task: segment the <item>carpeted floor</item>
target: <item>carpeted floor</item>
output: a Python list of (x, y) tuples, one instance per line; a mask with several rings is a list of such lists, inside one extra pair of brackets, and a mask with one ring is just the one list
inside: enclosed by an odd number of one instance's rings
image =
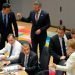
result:
[[(25, 40), (31, 42), (30, 36), (31, 30), (31, 26), (33, 26), (29, 23), (21, 22), (16, 22), (18, 23), (19, 33), (19, 40)], [(56, 34), (56, 30), (58, 29), (50, 27), (47, 32), (48, 35), (46, 41), (46, 46), (48, 46), (50, 40), (50, 36), (51, 37)]]

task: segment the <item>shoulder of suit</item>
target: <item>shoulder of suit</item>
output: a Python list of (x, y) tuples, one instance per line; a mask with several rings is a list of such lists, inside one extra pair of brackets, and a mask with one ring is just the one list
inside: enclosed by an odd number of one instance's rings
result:
[(22, 52), (20, 52), (20, 56), (24, 56), (25, 54)]
[(13, 10), (12, 12), (11, 10), (10, 14), (14, 14)]
[(67, 38), (67, 39), (71, 39), (71, 32), (66, 32), (65, 34)]
[(41, 10), (41, 13), (44, 15), (49, 15), (49, 13), (43, 10)]
[(32, 51), (30, 51), (30, 52), (32, 56), (36, 56), (36, 53)]
[(15, 15), (14, 12), (10, 12), (9, 15)]
[(57, 34), (53, 36), (52, 35), (52, 39), (54, 39), (58, 38), (58, 35)]

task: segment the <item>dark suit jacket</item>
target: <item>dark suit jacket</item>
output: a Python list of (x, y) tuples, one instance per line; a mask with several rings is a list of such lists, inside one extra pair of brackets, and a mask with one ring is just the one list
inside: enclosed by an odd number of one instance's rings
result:
[(72, 39), (70, 30), (69, 32), (66, 32), (65, 34), (67, 38), (68, 39)]
[[(60, 56), (62, 56), (61, 46), (60, 43), (58, 35), (57, 34), (55, 35), (51, 38), (50, 39), (49, 49), (50, 55), (51, 53), (54, 57), (54, 61), (57, 65), (58, 64), (60, 60)], [(66, 57), (66, 50), (64, 50), (64, 54)]]
[[(47, 31), (46, 33), (47, 30), (50, 26), (50, 21), (49, 14), (42, 10), (38, 21), (36, 23), (35, 16), (35, 12), (34, 11), (30, 12), (30, 14), (28, 18), (24, 18), (24, 17), (20, 20), (26, 22), (31, 22), (32, 24), (31, 34), (31, 38), (36, 38), (34, 37), (40, 36), (41, 37), (42, 36), (47, 36)], [(36, 29), (37, 30), (40, 29), (41, 29), (41, 34), (37, 35), (35, 33)], [(45, 37), (43, 37), (43, 38), (44, 38)]]
[(5, 25), (3, 21), (2, 11), (1, 13), (0, 11), (0, 32), (2, 36), (6, 38), (5, 35), (6, 37), (9, 33), (13, 33), (12, 25), (12, 23), (15, 31), (15, 36), (18, 37), (18, 29), (15, 16), (13, 12), (10, 12), (8, 15), (8, 21), (7, 28)]
[[(25, 68), (25, 71), (27, 71), (29, 75), (34, 75), (34, 74), (37, 70), (38, 63), (38, 59), (37, 55), (33, 52), (31, 51), (29, 55), (28, 64), (27, 63), (27, 68)], [(20, 65), (24, 67), (24, 62), (25, 54), (21, 52), (20, 55), (18, 62)]]

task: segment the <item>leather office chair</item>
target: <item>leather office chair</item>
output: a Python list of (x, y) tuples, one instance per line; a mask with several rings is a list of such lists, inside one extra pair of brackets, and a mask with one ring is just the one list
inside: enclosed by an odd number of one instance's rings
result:
[(56, 71), (48, 70), (44, 70), (39, 72), (35, 75), (56, 75), (55, 72)]
[(40, 58), (40, 68), (43, 70), (48, 70), (49, 58), (50, 55), (49, 54), (48, 47), (44, 47)]

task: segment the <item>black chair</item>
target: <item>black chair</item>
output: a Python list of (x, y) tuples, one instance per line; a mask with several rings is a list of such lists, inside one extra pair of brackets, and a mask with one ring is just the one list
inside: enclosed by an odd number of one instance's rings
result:
[(34, 75), (49, 75), (49, 70), (45, 70), (41, 71)]
[(56, 71), (48, 70), (44, 70), (42, 71), (41, 71), (34, 75), (56, 75)]
[(44, 47), (40, 58), (40, 66), (41, 70), (48, 70), (49, 58), (50, 57), (49, 54), (48, 47)]

